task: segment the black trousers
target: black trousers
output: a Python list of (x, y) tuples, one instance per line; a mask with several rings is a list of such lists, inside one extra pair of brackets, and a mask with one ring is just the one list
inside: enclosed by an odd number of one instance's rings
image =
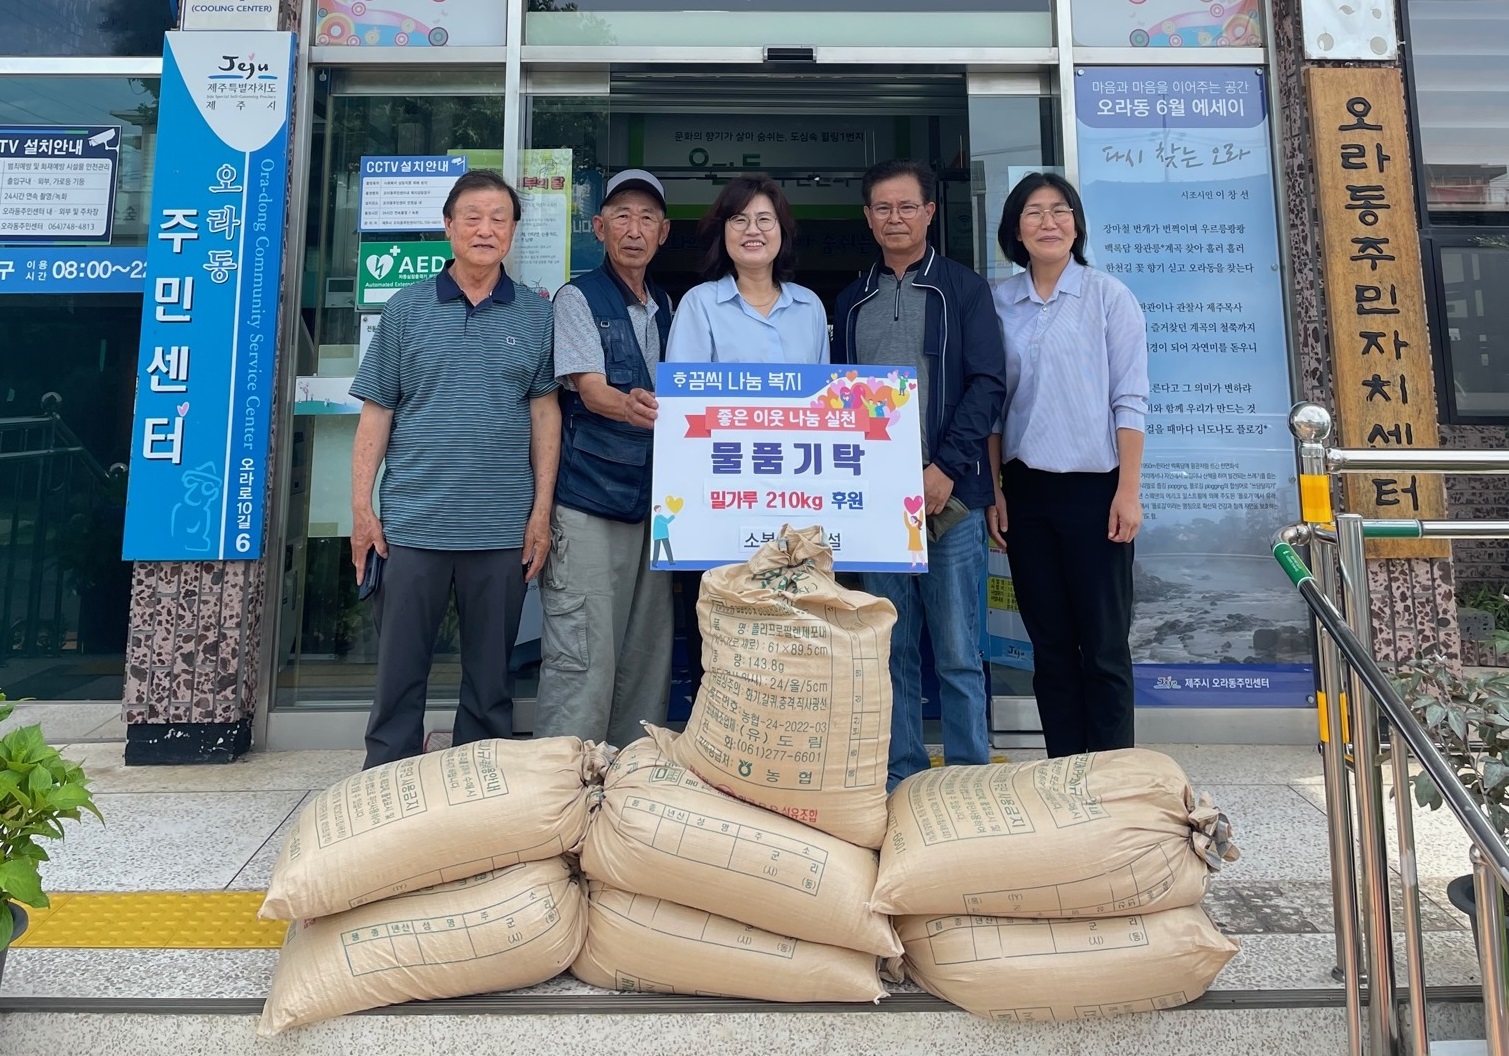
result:
[(691, 682), (693, 700), (696, 695), (703, 675), (702, 656), (702, 641), (696, 608), (703, 572), (699, 571), (672, 572), (673, 584), (677, 589), (676, 598), (676, 612), (683, 622), (687, 652), (687, 674)]
[(366, 733), (366, 768), (421, 754), (428, 682), (438, 630), (454, 588), (458, 613), (462, 676), (453, 745), (513, 736), (513, 677), (510, 671), (511, 652), (518, 632), (526, 586), (520, 550), (438, 551), (391, 545), (379, 588), (374, 596), (378, 651), (375, 698)]
[(1033, 646), (1034, 666), (1033, 687), (1050, 758), (1134, 746), (1133, 674), (1128, 640), (1131, 622), (1133, 545), (1108, 540), (1109, 511), (1119, 473), (1044, 473), (1013, 459), (1002, 473), (1008, 520), (1008, 557), (1021, 616)]

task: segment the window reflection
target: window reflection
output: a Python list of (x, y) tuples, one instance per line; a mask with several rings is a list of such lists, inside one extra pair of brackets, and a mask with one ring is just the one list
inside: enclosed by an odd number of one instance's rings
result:
[(1428, 206), (1436, 223), (1504, 223), (1509, 209), (1509, 5), (1499, 0), (1412, 0), (1409, 5), (1410, 47), (1422, 153), (1426, 166)]
[(0, 24), (5, 30), (0, 36), (0, 54), (16, 56), (146, 56), (163, 54), (163, 33), (173, 27), (173, 4), (159, 0), (0, 0)]

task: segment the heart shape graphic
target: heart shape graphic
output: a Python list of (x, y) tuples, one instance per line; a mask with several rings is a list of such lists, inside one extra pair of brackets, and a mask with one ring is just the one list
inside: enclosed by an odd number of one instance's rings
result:
[(920, 496), (905, 497), (903, 504), (906, 511), (910, 514), (917, 514), (923, 507), (923, 498)]
[(679, 497), (674, 497), (668, 496), (665, 500), (665, 505), (673, 515), (678, 514), (684, 508), (684, 499)]
[(365, 261), (365, 265), (370, 275), (375, 279), (381, 280), (392, 270), (393, 260), (390, 256), (383, 254), (370, 254)]
[(179, 417), (186, 417), (189, 410), (190, 405), (187, 401), (178, 405), (176, 409)]

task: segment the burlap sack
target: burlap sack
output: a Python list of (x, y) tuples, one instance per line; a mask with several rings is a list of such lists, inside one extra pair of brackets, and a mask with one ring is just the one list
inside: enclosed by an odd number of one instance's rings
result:
[(905, 974), (933, 994), (979, 1016), (1011, 1022), (1060, 1022), (1177, 1007), (1200, 996), (1239, 949), (1236, 943), (1219, 932), (1201, 907), (1186, 907), (1147, 915), (1072, 921), (1034, 921), (982, 916), (905, 916), (896, 920), (906, 951)]
[(1029, 763), (944, 768), (914, 775), (898, 785), (889, 801), (888, 827), (872, 909), (893, 914), (969, 913), (1032, 918), (1093, 917), (1194, 905), (1203, 897), (1211, 870), (1238, 857), (1227, 819), (1202, 796), (1198, 802), (1180, 766), (1167, 756), (1144, 749), (1126, 749)]
[(585, 894), (564, 858), (555, 858), (509, 867), (290, 927), (258, 1027), (258, 1035), (269, 1036), (287, 1028), (362, 1010), (408, 1001), (456, 997), (529, 986), (551, 978), (567, 968), (580, 952), (587, 928)]
[(588, 783), (597, 779), (606, 765), (605, 752), (575, 738), (560, 737), (529, 741), (488, 740), (380, 766), (349, 777), (321, 793), (303, 810), (281, 849), (259, 917), (264, 919), (301, 920), (339, 912), (399, 894), (523, 862), (554, 857), (576, 848), (586, 828)]
[(832, 575), (832, 555), (818, 526), (796, 531), (786, 526), (778, 539), (763, 546), (745, 563), (716, 568), (704, 574), (697, 606), (705, 673), (684, 735), (675, 746), (674, 759), (723, 791), (865, 847), (877, 848), (883, 836), (892, 693), (889, 671), (890, 637), (896, 614), (890, 601), (840, 587)]
[(590, 880), (588, 940), (570, 970), (582, 982), (612, 990), (745, 998), (787, 1002), (875, 1002), (886, 996), (875, 956), (785, 937), (725, 918), (655, 898), (617, 890)]
[(621, 750), (606, 776), (601, 805), (589, 825), (580, 860), (584, 874), (620, 890), (649, 895), (806, 940), (887, 956), (900, 955), (901, 948), (888, 917), (867, 909), (876, 878), (876, 853), (721, 793), (666, 757), (678, 736), (666, 730), (651, 728), (651, 735)]

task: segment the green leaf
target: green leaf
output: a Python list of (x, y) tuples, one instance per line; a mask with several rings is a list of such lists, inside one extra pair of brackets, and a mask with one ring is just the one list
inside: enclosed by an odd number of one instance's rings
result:
[(31, 770), (28, 779), (29, 790), (35, 800), (44, 800), (54, 787), (53, 777), (48, 770), (40, 766)]
[(1443, 802), (1441, 795), (1427, 774), (1418, 774), (1413, 781), (1416, 801), (1420, 806), (1434, 810), (1439, 808)]
[(1484, 762), (1482, 780), (1485, 790), (1491, 791), (1499, 786), (1509, 779), (1509, 765), (1498, 759), (1489, 759)]
[(33, 859), (19, 858), (0, 862), (0, 892), (16, 901), (37, 908), (47, 908), (49, 901), (42, 889), (37, 864)]
[(4, 900), (0, 898), (0, 951), (4, 951), (9, 944), (13, 933), (14, 921), (11, 913)]
[(1425, 721), (1426, 725), (1433, 728), (1438, 727), (1446, 716), (1446, 710), (1444, 706), (1437, 703), (1432, 703), (1425, 708)]
[(71, 810), (84, 806), (90, 802), (90, 794), (86, 787), (76, 784), (66, 784), (59, 786), (50, 798), (51, 807), (60, 811)]
[(1451, 710), (1448, 714), (1448, 722), (1451, 730), (1458, 739), (1465, 742), (1468, 736), (1467, 721), (1465, 716), (1458, 710)]

